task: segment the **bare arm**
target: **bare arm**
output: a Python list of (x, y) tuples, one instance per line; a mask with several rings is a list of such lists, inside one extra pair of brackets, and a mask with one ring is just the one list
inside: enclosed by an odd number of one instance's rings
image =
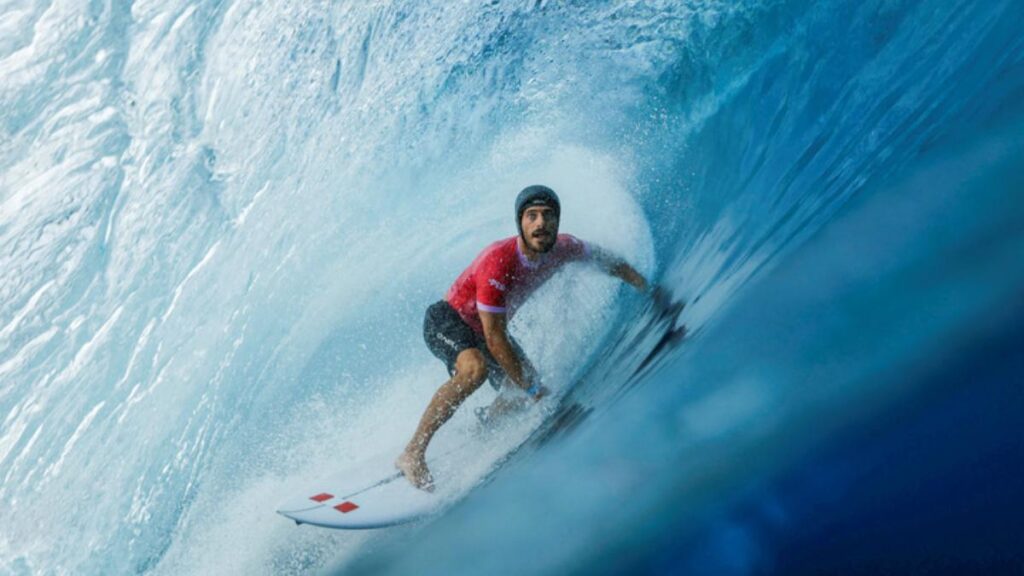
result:
[(648, 289), (648, 283), (644, 277), (627, 262), (623, 259), (597, 246), (592, 245), (590, 249), (595, 263), (602, 269), (611, 275), (619, 278), (631, 285), (639, 291), (645, 293)]
[[(486, 344), (491, 354), (516, 385), (525, 391), (529, 391), (538, 382), (533, 382), (530, 375), (533, 371), (529, 366), (528, 360), (518, 355), (509, 340), (506, 315), (502, 313), (491, 313), (480, 310), (479, 313), (483, 326)], [(546, 390), (541, 387), (532, 395), (536, 398), (543, 396)]]

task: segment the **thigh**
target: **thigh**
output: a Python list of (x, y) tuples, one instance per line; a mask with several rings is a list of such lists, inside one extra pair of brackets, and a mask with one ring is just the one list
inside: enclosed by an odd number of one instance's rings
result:
[(424, 340), (428, 348), (435, 356), (444, 362), (450, 375), (454, 374), (458, 358), (463, 351), (479, 347), (479, 339), (469, 326), (461, 318), (458, 314), (446, 301), (442, 300), (428, 307), (424, 320)]

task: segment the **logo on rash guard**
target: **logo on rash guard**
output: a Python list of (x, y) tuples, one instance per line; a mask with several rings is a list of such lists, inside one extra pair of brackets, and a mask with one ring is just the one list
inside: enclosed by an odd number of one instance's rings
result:
[(506, 286), (500, 282), (493, 278), (488, 280), (488, 283), (497, 289), (502, 292), (506, 291)]

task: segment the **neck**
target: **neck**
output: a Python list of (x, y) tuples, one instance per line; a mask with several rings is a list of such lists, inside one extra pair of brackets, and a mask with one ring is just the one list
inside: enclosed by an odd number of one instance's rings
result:
[(541, 253), (535, 251), (530, 248), (521, 235), (517, 236), (517, 242), (520, 253), (524, 255), (527, 259), (532, 262), (537, 261), (541, 257)]

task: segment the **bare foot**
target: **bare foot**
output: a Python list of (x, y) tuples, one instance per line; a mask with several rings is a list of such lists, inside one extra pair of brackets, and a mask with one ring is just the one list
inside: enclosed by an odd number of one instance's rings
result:
[(414, 487), (430, 492), (434, 490), (433, 478), (426, 464), (424, 456), (417, 457), (406, 452), (402, 452), (404, 453), (396, 460), (395, 465), (401, 471)]

